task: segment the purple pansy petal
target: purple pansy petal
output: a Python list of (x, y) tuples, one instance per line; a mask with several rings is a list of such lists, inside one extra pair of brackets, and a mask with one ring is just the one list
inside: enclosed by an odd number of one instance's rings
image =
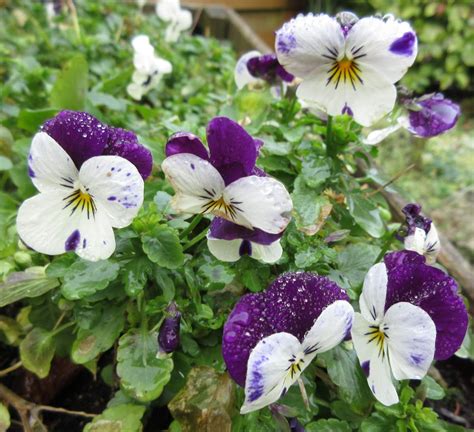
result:
[(460, 115), (460, 106), (445, 98), (440, 92), (430, 97), (413, 101), (423, 109), (416, 111), (409, 111), (410, 131), (418, 136), (426, 138), (435, 136), (447, 131), (454, 127)]
[(151, 152), (138, 142), (136, 135), (133, 132), (119, 128), (109, 127), (109, 135), (107, 143), (103, 153), (105, 155), (112, 155), (119, 156), (126, 159), (136, 166), (136, 167), (144, 180), (151, 174), (153, 162)]
[(268, 245), (280, 239), (284, 232), (277, 234), (270, 234), (258, 229), (252, 230), (242, 226), (238, 225), (219, 217), (215, 217), (211, 223), (209, 232), (211, 238), (226, 240), (230, 240), (241, 239), (264, 245)]
[[(414, 233), (416, 228), (421, 228), (427, 233), (430, 231), (432, 220), (428, 218), (421, 215), (421, 211), (422, 207), (416, 203), (410, 203), (405, 206), (402, 210), (402, 212), (405, 216), (406, 231), (406, 235), (410, 235)], [(405, 235), (399, 234), (399, 240), (403, 241)]]
[(193, 154), (205, 160), (209, 160), (208, 152), (207, 150), (198, 137), (190, 133), (184, 132), (179, 132), (172, 135), (167, 142), (165, 151), (167, 157), (177, 154), (182, 153), (188, 153)]
[(216, 117), (209, 122), (207, 130), (207, 139), (210, 152), (210, 160), (214, 167), (219, 171), (227, 185), (240, 178), (251, 175), (254, 168), (260, 146), (260, 141), (256, 140), (245, 131), (239, 124), (228, 118), (224, 117)]
[(429, 314), (435, 324), (437, 333), (436, 339), (435, 360), (443, 360), (449, 358), (458, 350), (461, 345), (467, 330), (468, 316), (466, 308), (461, 298), (457, 293), (457, 285), (454, 279), (447, 275), (442, 271), (433, 267), (426, 265), (424, 257), (414, 252), (406, 251), (387, 254), (384, 260), (388, 271), (388, 285), (385, 309), (398, 302), (408, 302), (421, 308)]
[(274, 333), (287, 332), (294, 335), (302, 340), (305, 334), (312, 326), (323, 310), (330, 304), (337, 300), (348, 300), (347, 294), (336, 284), (324, 277), (309, 273), (288, 273), (281, 276), (273, 282), (265, 292), (243, 296), (234, 308), (224, 326), (223, 343), (223, 356), (229, 372), (232, 377), (239, 385), (244, 386), (248, 359), (251, 351), (261, 339)]
[(92, 157), (101, 155), (107, 143), (109, 132), (109, 128), (97, 119), (86, 112), (66, 111), (62, 111), (53, 118), (45, 122), (41, 129), (54, 139), (69, 155), (79, 169), (83, 162)]
[(167, 313), (168, 315), (163, 322), (160, 328), (158, 336), (158, 342), (161, 350), (166, 353), (171, 353), (175, 351), (178, 347), (180, 342), (180, 337), (179, 333), (180, 329), (181, 314), (178, 309), (176, 303), (172, 302), (167, 309)]
[(284, 81), (289, 82), (293, 81), (294, 76), (286, 71), (279, 63), (276, 54), (267, 54), (251, 58), (247, 63), (248, 72), (253, 76), (264, 80), (272, 84), (276, 82), (278, 77), (279, 78)]

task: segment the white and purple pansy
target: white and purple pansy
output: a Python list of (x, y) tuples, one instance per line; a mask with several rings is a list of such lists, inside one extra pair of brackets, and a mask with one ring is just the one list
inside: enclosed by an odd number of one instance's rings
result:
[(106, 126), (86, 112), (63, 111), (43, 125), (42, 130), (34, 136), (28, 158), (28, 173), (39, 194), (27, 200), (20, 206), (17, 217), (17, 231), (23, 242), (31, 248), (44, 254), (53, 255), (74, 251), (82, 258), (92, 261), (109, 258), (115, 249), (115, 238), (112, 228), (121, 228), (130, 224), (140, 209), (143, 201), (143, 180), (151, 173), (152, 159), (150, 152), (139, 144), (135, 134), (125, 130)]
[(366, 374), (370, 388), (376, 399), (385, 405), (391, 405), (400, 401), (392, 380), (423, 379), (434, 359), (443, 360), (454, 354), (461, 345), (467, 329), (468, 317), (463, 301), (457, 293), (457, 287), (455, 281), (440, 270), (426, 265), (424, 257), (410, 251), (393, 252), (385, 256), (384, 263), (377, 264), (370, 269), (365, 279), (361, 296), (359, 300), (360, 313), (356, 313), (351, 333), (354, 346), (362, 368)]
[(264, 81), (268, 83), (272, 86), (277, 86), (279, 92), (281, 83), (285, 85), (294, 81), (294, 76), (286, 71), (279, 63), (276, 54), (267, 54), (263, 55), (257, 51), (251, 51), (242, 55), (237, 62), (234, 73), (234, 80), (239, 90), (248, 85), (258, 84)]
[(233, 223), (223, 218), (215, 217), (211, 222), (209, 231), (207, 237), (207, 244), (210, 251), (215, 257), (222, 261), (229, 262), (234, 262), (239, 260), (242, 256), (246, 255), (265, 263), (274, 263), (280, 259), (283, 251), (280, 242), (283, 232), (276, 234), (270, 234), (258, 229), (250, 229)]
[(441, 246), (437, 230), (431, 219), (421, 215), (421, 205), (414, 203), (406, 205), (402, 210), (406, 218), (405, 223), (404, 232), (397, 235), (399, 239), (403, 242), (406, 250), (414, 251), (425, 257), (428, 264), (434, 264), (440, 251)]
[(224, 327), (222, 352), (229, 374), (239, 385), (245, 387), (245, 402), (241, 409), (241, 413), (247, 413), (264, 407), (275, 402), (287, 392), (290, 386), (296, 382), (304, 370), (318, 354), (325, 352), (342, 342), (350, 331), (354, 312), (346, 294), (339, 286), (325, 277), (303, 272), (283, 274), (277, 279), (262, 293), (248, 294), (241, 298), (229, 316)]
[(291, 219), (292, 203), (289, 194), (282, 183), (270, 177), (265, 176), (255, 165), (262, 142), (253, 138), (237, 123), (225, 117), (216, 117), (209, 124), (207, 130), (207, 140), (209, 152), (197, 136), (187, 133), (179, 133), (172, 136), (166, 146), (166, 158), (162, 164), (163, 171), (176, 192), (171, 202), (173, 209), (178, 213), (187, 215), (200, 214), (213, 214), (250, 229), (256, 228), (271, 234), (279, 234), (285, 229)]
[(134, 50), (134, 54), (133, 61), (135, 70), (132, 76), (132, 81), (127, 87), (128, 94), (135, 100), (139, 100), (152, 89), (157, 87), (164, 75), (172, 72), (172, 66), (170, 62), (155, 55), (154, 47), (150, 43), (148, 36), (144, 35), (140, 35), (133, 38), (132, 42), (132, 46)]
[(276, 34), (275, 49), (280, 63), (288, 72), (303, 80), (297, 90), (297, 97), (316, 104), (330, 115), (348, 114), (353, 116), (355, 121), (364, 126), (369, 126), (393, 109), (396, 98), (396, 90), (394, 83), (400, 80), (414, 61), (417, 54), (417, 40), (415, 32), (408, 23), (397, 20), (390, 15), (383, 18), (369, 17), (358, 19), (353, 14), (343, 13), (334, 18), (324, 14), (314, 15), (300, 15), (288, 22)]
[(179, 39), (180, 33), (191, 28), (193, 22), (192, 13), (188, 10), (182, 9), (179, 0), (159, 0), (156, 5), (156, 13), (161, 20), (168, 23), (168, 25), (165, 34), (165, 40), (168, 42), (175, 42)]

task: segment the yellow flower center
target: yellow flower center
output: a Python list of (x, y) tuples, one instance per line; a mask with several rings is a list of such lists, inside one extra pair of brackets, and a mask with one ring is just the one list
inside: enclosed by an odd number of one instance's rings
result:
[(356, 84), (363, 84), (363, 80), (361, 78), (361, 71), (356, 62), (345, 57), (341, 60), (336, 60), (332, 63), (331, 67), (328, 71), (328, 77), (326, 85), (333, 84), (335, 85), (336, 90), (342, 80), (346, 84), (349, 80), (354, 90), (356, 90)]
[(79, 188), (63, 199), (66, 203), (63, 209), (70, 207), (72, 216), (75, 212), (77, 210), (82, 212), (83, 211), (87, 213), (87, 218), (89, 219), (91, 215), (95, 216), (97, 209), (92, 196), (85, 190)]

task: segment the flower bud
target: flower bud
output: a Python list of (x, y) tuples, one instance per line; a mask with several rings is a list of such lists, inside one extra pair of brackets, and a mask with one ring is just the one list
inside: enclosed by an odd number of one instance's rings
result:
[(161, 326), (159, 331), (158, 340), (160, 352), (168, 354), (174, 352), (178, 348), (180, 340), (179, 334), (180, 328), (181, 313), (179, 311), (175, 302), (171, 302), (167, 308), (166, 313), (167, 315)]

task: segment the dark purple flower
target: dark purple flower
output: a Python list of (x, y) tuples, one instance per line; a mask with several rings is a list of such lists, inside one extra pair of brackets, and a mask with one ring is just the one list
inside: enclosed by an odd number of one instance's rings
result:
[(247, 370), (247, 364), (250, 353), (257, 343), (268, 336), (282, 332), (290, 333), (301, 341), (325, 308), (338, 300), (348, 300), (347, 294), (336, 284), (325, 277), (309, 273), (287, 273), (276, 279), (263, 293), (248, 294), (242, 297), (229, 316), (224, 326), (222, 351), (225, 363), (231, 376), (239, 385), (244, 386)]
[(159, 331), (158, 340), (159, 346), (161, 351), (168, 354), (174, 352), (178, 348), (180, 341), (180, 337), (179, 333), (180, 329), (181, 314), (179, 311), (175, 302), (171, 302), (166, 311), (167, 316), (163, 322), (161, 326)]
[[(416, 228), (423, 229), (427, 234), (431, 228), (432, 220), (421, 215), (422, 206), (416, 203), (410, 203), (405, 206), (402, 211), (405, 216), (405, 221), (407, 230), (407, 234), (410, 235), (414, 233)], [(401, 239), (403, 241), (403, 234)]]
[(152, 166), (152, 156), (148, 149), (139, 144), (136, 136), (133, 132), (118, 128), (114, 128), (103, 124), (93, 116), (85, 112), (69, 111), (62, 111), (53, 118), (46, 121), (42, 126), (42, 130), (54, 139), (70, 156), (78, 169), (87, 160), (98, 155), (114, 155), (123, 157), (135, 165), (144, 179), (149, 176)]
[(192, 134), (180, 132), (171, 136), (166, 145), (166, 156), (168, 157), (176, 154), (185, 153), (190, 153), (209, 161), (219, 172), (227, 185), (242, 177), (253, 175), (259, 175), (256, 171), (255, 165), (259, 150), (262, 145), (262, 141), (254, 138), (247, 133), (239, 124), (228, 118), (224, 117), (216, 117), (209, 122), (207, 129), (207, 140), (209, 149), (209, 153), (199, 138)]
[(398, 302), (408, 302), (421, 308), (430, 315), (436, 327), (436, 345), (434, 358), (438, 360), (447, 359), (457, 351), (461, 345), (467, 330), (468, 320), (467, 311), (462, 299), (458, 294), (458, 288), (455, 280), (439, 269), (426, 265), (424, 257), (416, 252), (408, 251), (401, 251), (387, 254), (384, 259), (388, 273), (388, 285), (385, 309)]
[(422, 109), (416, 110), (410, 110), (409, 105), (409, 121), (410, 125), (409, 130), (416, 135), (425, 138), (436, 136), (449, 130), (454, 127), (460, 115), (460, 107), (449, 99), (445, 99), (443, 94), (438, 93), (430, 95), (411, 101), (411, 105), (415, 104)]
[(260, 56), (254, 57), (248, 60), (247, 65), (247, 69), (252, 76), (262, 79), (272, 84), (276, 83), (280, 80), (286, 82), (291, 82), (294, 80), (294, 76), (286, 71), (278, 61), (276, 54), (266, 54)]

